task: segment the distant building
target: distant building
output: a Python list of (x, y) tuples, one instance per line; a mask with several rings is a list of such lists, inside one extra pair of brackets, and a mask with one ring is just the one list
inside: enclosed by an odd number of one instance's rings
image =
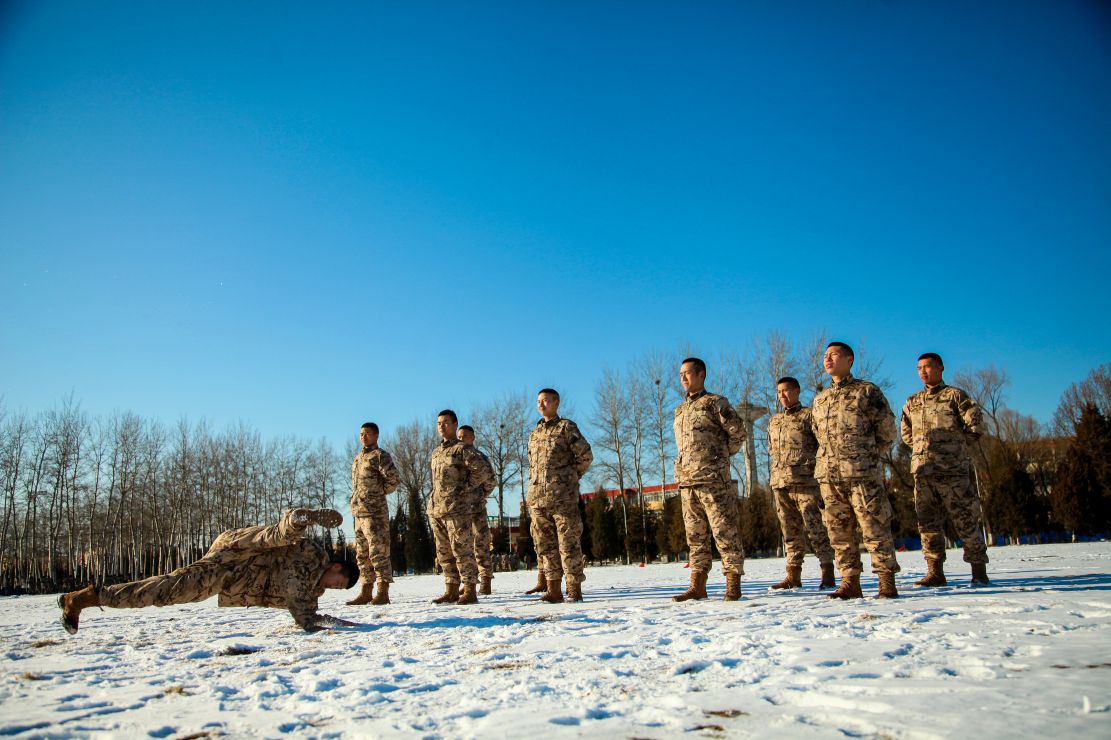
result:
[[(662, 511), (666, 500), (675, 496), (679, 495), (679, 486), (677, 482), (661, 485), (645, 486), (643, 491), (645, 506), (648, 511)], [(598, 495), (603, 495), (609, 500), (611, 507), (621, 495), (621, 489), (614, 488), (580, 494), (581, 499), (585, 504)], [(625, 492), (631, 502), (638, 502), (637, 488), (626, 488)]]

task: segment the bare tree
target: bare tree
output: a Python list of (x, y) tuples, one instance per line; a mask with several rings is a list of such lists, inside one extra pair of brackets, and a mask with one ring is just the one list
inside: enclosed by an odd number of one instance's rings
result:
[(524, 391), (516, 394), (507, 394), (498, 399), (480, 406), (473, 416), (476, 429), (476, 444), (488, 457), (495, 474), (495, 494), (498, 511), (498, 528), (505, 528), (505, 491), (516, 478), (523, 478), (525, 467), (520, 451), (527, 446), (529, 397)]
[[(607, 367), (595, 389), (595, 411), (592, 419), (593, 425), (598, 432), (598, 440), (596, 447), (604, 453), (595, 458), (595, 468), (602, 476), (600, 483), (610, 480), (615, 482), (620, 493), (624, 531), (628, 533), (628, 521), (626, 483), (630, 473), (632, 444), (629, 438), (629, 420), (628, 395), (618, 374)], [(632, 562), (626, 536), (626, 563)]]
[(415, 420), (409, 424), (398, 427), (386, 446), (390, 450), (397, 468), (400, 480), (399, 488), (409, 495), (416, 495), (424, 507), (431, 492), (431, 474), (430, 461), (432, 453), (439, 441), (437, 434), (433, 427), (419, 420)]
[(1084, 408), (1090, 405), (1097, 408), (1105, 418), (1111, 418), (1111, 362), (1093, 369), (1084, 380), (1070, 385), (1063, 394), (1052, 421), (1052, 430), (1058, 437), (1069, 437), (1073, 435)]

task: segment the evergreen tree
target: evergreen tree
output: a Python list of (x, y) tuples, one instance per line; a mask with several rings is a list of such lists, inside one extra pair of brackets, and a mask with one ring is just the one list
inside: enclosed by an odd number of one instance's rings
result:
[(518, 556), (522, 561), (526, 560), (531, 563), (537, 563), (537, 558), (535, 544), (531, 536), (531, 517), (526, 503), (522, 502), (521, 507), (520, 524), (516, 547), (516, 551)]
[(740, 502), (740, 520), (742, 540), (747, 551), (754, 555), (760, 554), (766, 556), (774, 555), (779, 549), (781, 537), (778, 521), (770, 495), (764, 487), (757, 487), (744, 499)]
[(390, 540), (391, 562), (395, 572), (407, 573), (407, 564), (405, 554), (405, 536), (407, 529), (407, 517), (404, 507), (399, 506), (397, 511), (390, 523)]
[(407, 567), (417, 573), (431, 572), (435, 561), (435, 547), (418, 492), (414, 491), (408, 496), (404, 550)]
[(1111, 424), (1093, 404), (1084, 408), (1075, 429), (1075, 437), (1058, 472), (1057, 480), (1051, 494), (1053, 517), (1075, 535), (1090, 535), (1108, 531), (1111, 520), (1111, 430)]
[(988, 457), (988, 463), (991, 469), (991, 483), (987, 488), (986, 500), (982, 502), (986, 517), (991, 523), (993, 533), (1005, 535), (1013, 541), (1022, 535), (1040, 532), (1047, 526), (1046, 502), (1038, 496), (1034, 482), (1022, 460), (1010, 449), (1003, 445), (996, 445)]
[(680, 496), (676, 496), (668, 500), (667, 505), (670, 510), (667, 531), (668, 550), (677, 555), (688, 552), (685, 525), (682, 512), (682, 502)]
[(591, 534), (586, 512), (586, 505), (580, 496), (578, 503), (579, 514), (583, 524), (580, 544), (585, 558), (589, 560), (593, 550), (593, 546)]

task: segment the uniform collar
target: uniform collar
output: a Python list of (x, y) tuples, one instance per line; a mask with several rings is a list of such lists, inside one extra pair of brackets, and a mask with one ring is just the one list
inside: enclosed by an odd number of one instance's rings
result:
[(706, 395), (707, 392), (704, 387), (702, 390), (697, 392), (693, 394), (688, 394), (684, 400), (685, 402), (690, 401), (692, 402)]
[(363, 452), (369, 452), (374, 450), (378, 448), (377, 444), (369, 446), (364, 446), (363, 448)]
[(550, 421), (542, 417), (538, 422), (536, 426), (552, 426), (561, 420), (561, 418), (557, 413)]
[(928, 395), (933, 395), (938, 393), (942, 390), (948, 386), (943, 382), (941, 382), (936, 385), (932, 387), (928, 386), (923, 387), (925, 391)]
[(840, 381), (833, 381), (830, 387), (837, 388), (841, 388), (856, 382), (855, 378), (851, 373), (847, 375)]
[(795, 404), (785, 409), (784, 408), (784, 412), (791, 415), (796, 413), (803, 408), (801, 402), (796, 402)]
[(458, 438), (454, 438), (456, 439), (443, 440), (440, 445), (441, 448), (445, 449), (456, 444), (461, 444), (461, 442)]

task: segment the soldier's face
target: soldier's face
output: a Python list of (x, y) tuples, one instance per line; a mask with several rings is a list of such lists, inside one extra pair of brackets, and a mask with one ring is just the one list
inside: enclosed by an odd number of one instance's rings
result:
[(704, 389), (704, 383), (706, 375), (705, 371), (699, 370), (694, 363), (684, 363), (680, 369), (680, 381), (685, 391), (689, 394), (697, 393)]
[(844, 348), (838, 347), (828, 347), (824, 355), (823, 362), (824, 369), (830, 376), (842, 377), (848, 375), (851, 369), (853, 362), (853, 355), (848, 353)]
[(560, 402), (558, 398), (550, 394), (539, 394), (537, 400), (537, 408), (542, 417), (549, 419), (553, 418), (557, 413)]
[(320, 585), (327, 589), (345, 589), (349, 586), (347, 575), (343, 573), (341, 565), (331, 563), (322, 575), (320, 579)]
[(459, 430), (459, 438), (462, 442), (466, 444), (473, 445), (475, 441), (475, 435), (473, 431), (467, 430)]
[(437, 419), (437, 430), (439, 434), (444, 441), (448, 441), (457, 438), (457, 432), (458, 422), (453, 420), (447, 416), (439, 416)]
[(784, 409), (789, 408), (797, 403), (802, 389), (787, 383), (781, 383), (777, 385), (777, 397)]
[(918, 375), (925, 385), (930, 386), (936, 385), (942, 381), (944, 367), (931, 357), (926, 359), (919, 360), (917, 366)]
[(359, 438), (364, 447), (369, 447), (375, 445), (378, 439), (378, 433), (368, 428), (362, 428), (360, 431)]

